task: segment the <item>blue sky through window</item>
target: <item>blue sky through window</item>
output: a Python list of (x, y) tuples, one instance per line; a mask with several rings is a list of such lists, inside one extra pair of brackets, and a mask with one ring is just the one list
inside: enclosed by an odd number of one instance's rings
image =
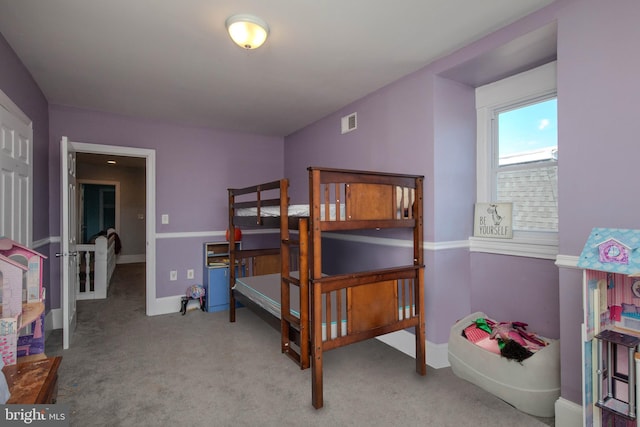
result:
[(499, 114), (498, 119), (499, 152), (501, 157), (548, 148), (557, 148), (557, 99), (553, 98), (545, 101), (508, 111)]

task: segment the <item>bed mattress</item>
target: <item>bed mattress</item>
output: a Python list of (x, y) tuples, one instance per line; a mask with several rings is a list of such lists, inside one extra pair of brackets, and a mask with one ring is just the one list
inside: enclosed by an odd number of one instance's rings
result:
[[(250, 299), (275, 317), (281, 318), (280, 289), (280, 273), (273, 274), (236, 278), (235, 290)], [(296, 317), (300, 318), (299, 305), (299, 290), (297, 286), (290, 286), (291, 304), (290, 313)], [(330, 337), (337, 337), (338, 321), (332, 321), (330, 325)], [(343, 314), (340, 324), (342, 335), (345, 335), (347, 330), (346, 315)], [(327, 324), (323, 322), (322, 334), (323, 340), (327, 340)], [(297, 273), (292, 271), (292, 276), (297, 277)]]
[[(233, 289), (245, 296), (271, 314), (277, 318), (281, 318), (280, 289), (280, 273), (264, 275), (236, 278), (236, 283)], [(334, 320), (330, 322), (330, 337), (334, 338), (338, 336), (337, 331), (339, 326), (343, 336), (347, 334), (347, 315), (344, 310), (341, 317), (340, 325), (338, 325), (338, 321)], [(296, 317), (300, 318), (299, 305), (299, 290), (297, 286), (290, 286), (291, 303), (290, 312)], [(398, 315), (400, 319), (412, 316), (415, 308), (407, 305), (404, 309), (400, 306)], [(323, 340), (327, 340), (327, 325), (323, 318), (322, 334)], [(292, 272), (292, 277), (298, 277), (297, 272)]]
[(481, 312), (471, 314), (460, 320), (451, 327), (448, 348), (448, 357), (452, 370), (457, 376), (475, 384), (505, 401), (522, 411), (535, 416), (544, 417), (551, 417), (555, 416), (554, 406), (556, 401), (560, 396), (560, 357), (559, 340), (543, 339), (551, 343), (533, 355), (519, 363), (488, 351), (474, 344), (462, 336), (462, 331), (476, 319), (489, 317)]
[[(310, 216), (310, 212), (309, 205), (305, 204), (303, 205), (289, 205), (288, 210), (288, 217), (306, 217)], [(280, 206), (265, 206), (260, 208), (260, 217), (280, 217)], [(236, 215), (239, 216), (252, 217), (257, 216), (257, 208), (242, 208), (236, 210)], [(336, 209), (335, 205), (330, 205), (330, 220), (335, 220), (336, 216)], [(340, 219), (345, 220), (345, 210), (344, 205), (340, 205)], [(320, 208), (321, 212), (321, 217), (324, 217), (325, 206), (322, 204)]]

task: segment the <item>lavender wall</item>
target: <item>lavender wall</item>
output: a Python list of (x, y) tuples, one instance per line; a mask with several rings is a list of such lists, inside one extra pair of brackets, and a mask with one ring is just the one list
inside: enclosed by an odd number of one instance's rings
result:
[(640, 40), (640, 1), (622, 0), (609, 3), (587, 0), (575, 5), (560, 17), (558, 49), (559, 135), (561, 146), (559, 177), (559, 190), (563, 203), (560, 210), (562, 229), (560, 244), (562, 253), (578, 255), (592, 227), (597, 226), (607, 227), (638, 228), (638, 209), (640, 205), (637, 187), (640, 123), (636, 104), (640, 98), (640, 88), (637, 71), (640, 67), (640, 51), (629, 44)]
[[(427, 339), (435, 343), (446, 343), (451, 324), (471, 311), (480, 310), (500, 320), (520, 320), (529, 323), (531, 329), (552, 338), (560, 337), (558, 284), (559, 278), (558, 269), (552, 261), (487, 254), (469, 253), (468, 249), (458, 247), (460, 241), (466, 241), (472, 233), (473, 206), (475, 202), (476, 122), (474, 88), (443, 78), (443, 73), (503, 45), (522, 35), (553, 22), (561, 9), (572, 2), (568, 0), (554, 5), (526, 18), (367, 96), (285, 139), (285, 173), (292, 181), (292, 193), (300, 200), (307, 200), (305, 167), (309, 165), (390, 171), (421, 174), (425, 175), (425, 199), (426, 283), (425, 292)], [(356, 260), (372, 267), (383, 258), (384, 248), (363, 243), (358, 248)], [(354, 111), (358, 113), (358, 130), (340, 136), (340, 117)], [(392, 247), (387, 247), (387, 257), (400, 257), (401, 252)], [(468, 70), (479, 74), (483, 70)]]
[[(285, 176), (289, 178), (292, 202), (306, 202), (308, 198), (308, 177), (306, 169), (309, 166), (319, 166), (352, 169), (373, 170), (419, 174), (423, 174), (425, 159), (432, 159), (432, 138), (424, 138), (432, 127), (431, 122), (432, 118), (430, 97), (432, 83), (417, 75), (408, 77), (394, 84), (393, 88), (385, 88), (369, 95), (363, 99), (285, 138)], [(358, 130), (341, 136), (341, 117), (355, 111), (358, 115)], [(414, 155), (406, 156), (397, 156), (410, 146)]]
[(426, 239), (432, 241), (466, 240), (472, 234), (473, 228), (472, 219), (476, 188), (476, 125), (475, 92), (473, 88), (436, 76), (433, 95), (434, 107), (433, 133), (434, 149), (430, 170), (434, 196), (432, 204), (433, 219), (428, 222), (434, 226), (428, 228)]
[[(49, 123), (48, 104), (44, 95), (24, 66), (3, 37), (0, 33), (0, 85), (0, 89), (32, 120), (33, 134), (33, 242), (44, 241), (44, 245), (35, 248), (49, 259), (44, 264), (44, 278), (50, 277), (50, 263), (56, 262), (56, 258), (51, 258), (52, 253), (47, 242), (49, 235), (48, 211), (49, 205), (48, 178), (49, 173), (48, 154)], [(59, 304), (59, 295), (52, 291), (50, 281), (45, 279), (44, 287), (48, 290), (46, 304), (47, 311), (52, 304)]]
[(559, 273), (559, 295), (558, 302), (559, 306), (561, 351), (561, 396), (578, 404), (582, 403), (582, 355), (581, 326), (583, 322), (582, 270), (560, 268)]
[[(283, 171), (283, 138), (219, 131), (210, 129), (181, 126), (53, 105), (50, 109), (50, 167), (53, 172), (50, 188), (51, 235), (60, 234), (59, 143), (62, 136), (67, 136), (71, 141), (150, 149), (156, 149), (156, 232), (161, 233), (177, 233), (178, 237), (160, 237), (156, 243), (156, 298), (182, 294), (187, 285), (202, 280), (202, 242), (221, 239), (227, 227), (227, 188), (234, 186), (238, 187), (281, 178)], [(179, 282), (168, 282), (169, 272), (172, 268), (179, 271)], [(192, 267), (196, 272), (195, 280), (187, 282), (183, 274)], [(159, 219), (161, 214), (169, 214), (170, 224), (163, 225)], [(188, 236), (181, 237), (179, 233), (194, 233), (205, 236), (195, 238)]]
[(448, 339), (450, 328), (457, 320), (470, 313), (470, 303), (469, 294), (471, 286), (469, 265), (465, 263), (468, 258), (468, 249), (448, 249), (446, 250), (425, 250), (425, 300), (426, 322), (426, 336), (428, 341), (432, 343), (446, 343)]
[(0, 75), (0, 89), (32, 120), (33, 130), (33, 210), (34, 214), (33, 229), (33, 240), (35, 241), (47, 238), (49, 234), (47, 216), (49, 198), (47, 184), (49, 168), (47, 151), (49, 130), (48, 104), (45, 97), (31, 76), (2, 36), (0, 35)]
[[(430, 182), (433, 195), (425, 205), (426, 224), (425, 237), (427, 241), (436, 243), (466, 241), (473, 231), (473, 212), (476, 188), (476, 152), (475, 93), (474, 89), (434, 74), (433, 109), (433, 153), (429, 166), (424, 172)], [(427, 309), (427, 335), (430, 342), (441, 343), (447, 342), (451, 325), (470, 312), (473, 299), (470, 293), (473, 284), (469, 261), (469, 253), (467, 249), (443, 248), (436, 250), (428, 250), (426, 256), (425, 305)]]
[[(528, 310), (524, 319), (521, 312), (515, 311), (516, 319), (507, 316), (507, 320), (522, 320), (549, 337), (559, 337), (557, 306), (557, 269), (552, 262), (522, 259), (515, 263), (536, 274), (522, 275), (520, 268), (503, 268), (504, 257), (489, 255), (483, 259), (483, 269), (475, 269), (468, 249), (454, 249), (460, 241), (466, 241), (472, 233), (473, 206), (475, 201), (476, 123), (474, 88), (440, 77), (440, 73), (446, 69), (439, 61), (362, 99), (286, 138), (285, 143), (285, 170), (300, 198), (306, 190), (306, 179), (300, 171), (309, 164), (425, 174), (425, 239), (427, 243), (427, 260), (425, 303), (428, 309), (426, 315), (428, 339), (435, 343), (447, 342), (449, 329), (456, 320), (473, 310), (480, 309), (492, 316), (509, 313), (502, 308), (513, 303), (513, 297), (531, 294), (535, 289), (536, 301), (552, 301), (547, 310)], [(358, 112), (358, 130), (345, 135), (339, 135), (340, 116), (354, 112)], [(370, 267), (382, 258), (379, 248), (368, 248), (363, 243), (359, 257), (370, 261)], [(495, 43), (474, 52), (457, 53), (458, 61), (443, 60), (451, 67), (500, 44)], [(400, 257), (396, 248), (387, 248), (387, 257)], [(507, 292), (496, 292), (496, 283), (509, 288)], [(501, 271), (502, 281), (497, 283), (495, 271)], [(540, 19), (540, 25), (548, 24), (548, 19)], [(521, 35), (512, 31), (512, 38)]]
[[(640, 67), (640, 51), (634, 47), (640, 37), (640, 2), (632, 0), (621, 0), (606, 3), (595, 0), (586, 0), (573, 3), (559, 14), (558, 21), (558, 88), (559, 142), (560, 254), (578, 256), (592, 227), (639, 228), (638, 215), (640, 208), (637, 185), (637, 175), (640, 146), (637, 141), (640, 130), (636, 104), (640, 96), (637, 72)], [(582, 320), (580, 303), (582, 279), (578, 271), (567, 269), (560, 273), (560, 313), (562, 345), (562, 396), (580, 403), (581, 371), (581, 347), (579, 326)]]
[[(444, 196), (456, 176), (469, 171), (451, 162), (454, 158), (468, 162), (472, 159), (462, 149), (458, 154), (441, 142), (440, 123), (452, 120), (457, 108), (465, 108), (461, 93), (457, 105), (444, 106), (453, 85), (432, 77), (525, 33), (558, 20), (558, 48), (559, 149), (560, 256), (578, 256), (591, 228), (595, 226), (638, 228), (635, 183), (636, 160), (640, 147), (633, 140), (640, 130), (634, 106), (640, 95), (636, 72), (640, 63), (640, 52), (628, 44), (640, 38), (640, 3), (632, 0), (613, 2), (559, 0), (551, 6), (485, 38), (357, 102), (287, 138), (285, 144), (285, 171), (295, 180), (305, 178), (300, 171), (304, 165), (315, 164), (338, 167), (372, 168), (420, 173), (426, 175), (425, 212), (427, 217), (425, 239), (434, 243), (457, 238), (445, 218), (465, 212), (474, 201), (474, 192), (456, 191), (457, 207)], [(556, 267), (552, 261), (484, 254), (467, 255), (464, 251), (451, 251), (451, 261), (444, 250), (427, 251), (427, 315), (428, 330), (428, 339), (443, 343), (447, 326), (436, 314), (441, 306), (458, 313), (468, 310), (482, 310), (506, 318), (516, 317), (530, 323), (531, 329), (562, 340), (562, 396), (577, 403), (581, 401), (581, 367), (580, 338), (582, 279), (580, 270)], [(354, 111), (359, 113), (359, 130), (345, 136), (339, 136), (339, 117)], [(441, 165), (451, 175), (454, 179), (441, 179)], [(468, 283), (451, 281), (452, 271), (462, 281), (469, 277)], [(439, 94), (440, 85), (450, 88), (446, 94)], [(296, 188), (301, 196), (306, 191), (303, 184)], [(390, 123), (400, 124), (390, 133)], [(469, 271), (469, 276), (460, 273), (460, 269)], [(495, 271), (501, 271), (498, 281)], [(393, 102), (394, 108), (385, 108)]]
[(540, 333), (545, 337), (559, 338), (558, 270), (554, 265), (554, 261), (511, 256), (497, 255), (481, 253), (473, 253), (471, 259), (472, 282), (471, 299), (471, 311), (484, 311), (487, 307), (491, 307), (491, 315), (497, 319), (521, 320), (529, 323), (529, 330)]

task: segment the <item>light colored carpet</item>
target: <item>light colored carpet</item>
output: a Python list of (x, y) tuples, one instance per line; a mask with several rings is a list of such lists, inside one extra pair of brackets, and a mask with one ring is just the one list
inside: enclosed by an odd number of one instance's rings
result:
[(324, 408), (316, 411), (311, 404), (311, 379), (309, 370), (302, 370), (279, 350), (279, 334), (247, 309), (239, 309), (236, 323), (229, 323), (227, 312), (207, 313), (196, 310), (182, 316), (177, 305), (175, 314), (147, 317), (144, 311), (144, 264), (117, 265), (109, 295), (105, 301), (78, 301), (78, 325), (70, 350), (62, 351), (62, 331), (52, 331), (46, 342), (47, 356), (62, 355), (58, 402), (70, 404), (72, 426), (361, 426), (538, 426), (553, 425), (553, 419), (537, 419), (521, 412), (477, 387), (453, 375), (450, 369), (429, 369), (425, 378), (415, 374), (415, 360), (375, 339), (324, 353)]

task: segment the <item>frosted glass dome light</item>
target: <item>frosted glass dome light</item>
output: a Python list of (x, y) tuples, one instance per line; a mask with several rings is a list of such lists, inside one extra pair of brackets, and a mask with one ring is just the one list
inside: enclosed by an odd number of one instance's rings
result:
[(244, 14), (240, 14), (238, 15), (233, 15), (226, 20), (226, 26), (230, 36), (235, 43), (241, 47), (249, 50), (258, 48), (265, 42), (269, 32), (269, 28), (266, 22), (256, 16)]

